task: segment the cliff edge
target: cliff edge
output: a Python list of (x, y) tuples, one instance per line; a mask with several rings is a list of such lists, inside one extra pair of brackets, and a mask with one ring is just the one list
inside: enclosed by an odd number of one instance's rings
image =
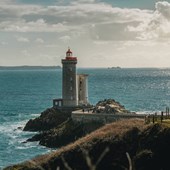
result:
[(71, 112), (62, 112), (59, 110), (55, 108), (49, 108), (47, 109), (40, 114), (40, 116), (34, 119), (30, 119), (26, 124), (23, 130), (26, 131), (46, 131), (56, 127), (65, 121), (71, 116)]
[(104, 125), (103, 123), (99, 122), (95, 122), (95, 121), (87, 123), (74, 122), (71, 118), (68, 118), (66, 121), (61, 124), (56, 128), (51, 129), (47, 131), (44, 131), (40, 133), (35, 135), (31, 138), (26, 141), (28, 142), (39, 141), (39, 144), (50, 148), (58, 148), (66, 145), (70, 143), (75, 141), (80, 138)]

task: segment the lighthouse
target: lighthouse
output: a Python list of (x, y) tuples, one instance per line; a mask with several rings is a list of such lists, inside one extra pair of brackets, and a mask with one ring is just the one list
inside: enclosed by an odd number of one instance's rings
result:
[(87, 82), (88, 75), (86, 74), (77, 74), (76, 66), (77, 62), (77, 57), (75, 57), (73, 56), (73, 52), (68, 47), (65, 58), (61, 60), (62, 64), (62, 98), (60, 99), (54, 99), (53, 101), (53, 105), (55, 108), (62, 109), (68, 109), (73, 110), (77, 107), (83, 107), (89, 104), (88, 101), (88, 80)]
[(66, 53), (66, 55), (65, 59), (62, 59), (63, 70), (62, 71), (62, 92), (63, 102), (63, 106), (68, 107), (74, 107), (78, 105), (77, 87), (77, 76), (76, 70), (77, 58), (75, 57), (73, 57), (73, 53), (71, 52), (70, 47)]

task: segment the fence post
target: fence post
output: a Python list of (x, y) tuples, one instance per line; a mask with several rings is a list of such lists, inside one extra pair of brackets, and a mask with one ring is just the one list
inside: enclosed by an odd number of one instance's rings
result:
[(161, 124), (163, 120), (163, 110), (161, 113)]
[(155, 121), (157, 121), (157, 112), (155, 112)]
[(152, 119), (154, 125), (155, 122), (155, 117), (154, 113)]

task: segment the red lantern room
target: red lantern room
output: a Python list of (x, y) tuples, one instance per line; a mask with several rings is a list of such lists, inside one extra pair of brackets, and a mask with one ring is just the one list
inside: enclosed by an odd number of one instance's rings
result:
[(72, 56), (73, 53), (72, 52), (70, 49), (70, 47), (66, 53), (66, 60), (77, 60), (77, 58)]

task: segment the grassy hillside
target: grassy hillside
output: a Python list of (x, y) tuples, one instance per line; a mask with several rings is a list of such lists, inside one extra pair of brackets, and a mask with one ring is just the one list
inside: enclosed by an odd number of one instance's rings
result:
[(103, 127), (80, 139), (75, 142), (47, 155), (40, 156), (32, 160), (16, 165), (7, 168), (4, 170), (127, 170), (131, 168), (132, 165), (133, 170), (169, 170), (170, 166), (169, 165), (170, 141), (170, 128), (166, 126), (159, 124), (154, 124), (146, 125), (143, 120), (137, 119), (129, 119), (115, 122), (111, 124), (106, 125)]
[(57, 127), (57, 128), (50, 129), (49, 131), (44, 131), (40, 133), (35, 135), (31, 138), (26, 141), (39, 141), (39, 144), (47, 147), (54, 148), (58, 148), (62, 146), (66, 145), (72, 142), (73, 142), (79, 138), (86, 135), (104, 125), (103, 124), (103, 123), (92, 121), (94, 122), (79, 123), (81, 122), (75, 122), (70, 118), (68, 119)]

